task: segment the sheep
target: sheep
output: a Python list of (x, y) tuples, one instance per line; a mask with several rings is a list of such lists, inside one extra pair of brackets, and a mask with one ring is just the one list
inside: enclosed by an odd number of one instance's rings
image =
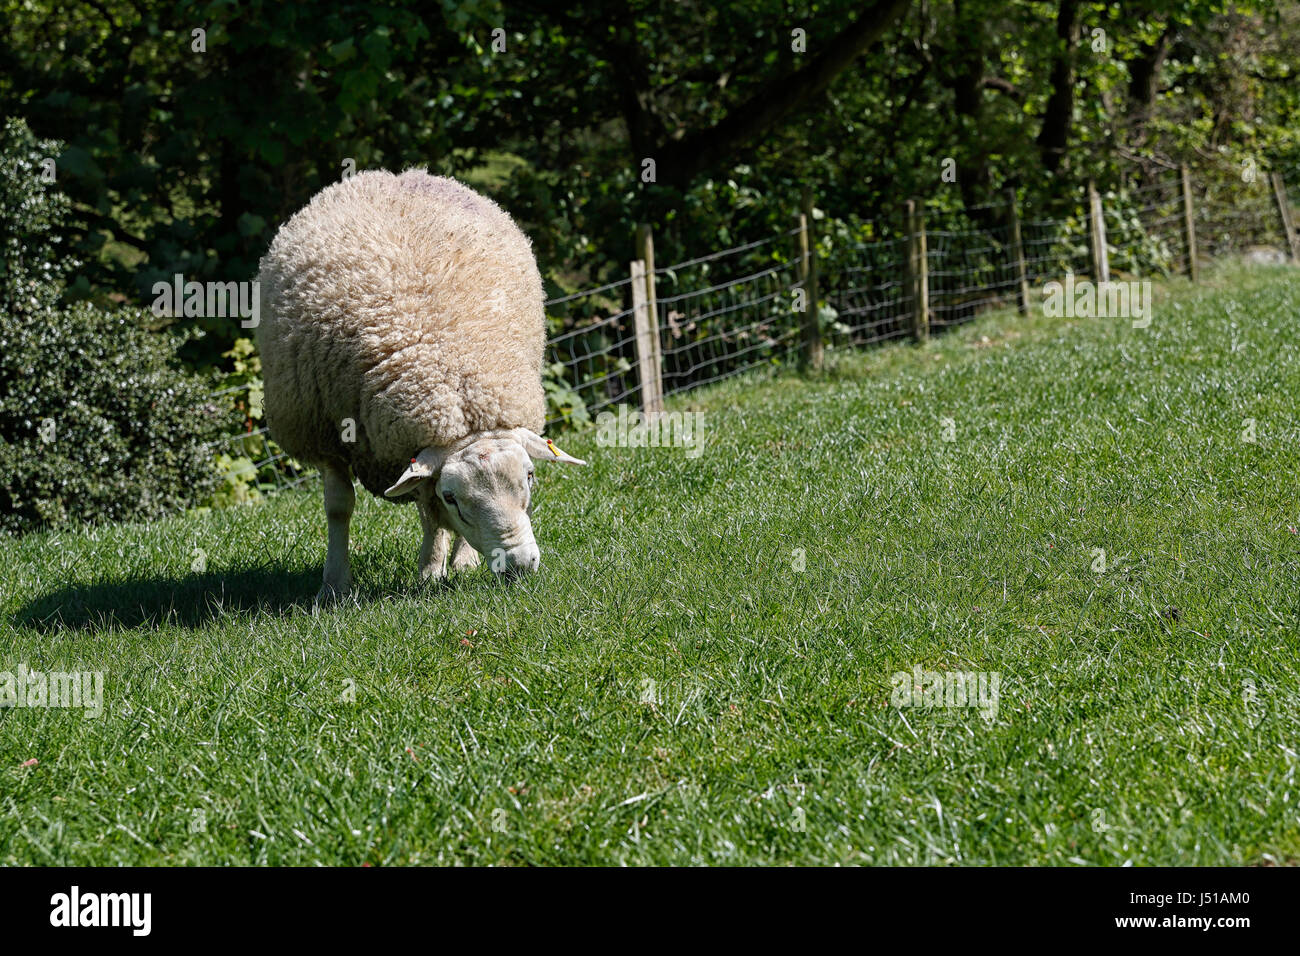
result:
[(473, 566), (489, 554), (493, 571), (511, 575), (538, 569), (541, 557), (530, 522), (534, 459), (584, 465), (541, 436), (546, 409), (541, 380), (545, 330), (543, 286), (528, 238), (498, 205), (457, 182), (416, 169), (402, 174), (368, 170), (329, 186), (280, 227), (259, 267), (263, 311), (256, 330), (264, 381), (264, 410), (270, 435), (289, 454), (322, 470), (328, 544), (319, 602), (336, 599), (352, 589), (347, 537), (355, 502), (353, 476), (376, 497), (417, 504), (423, 535), (418, 562), (421, 580), (445, 578), (448, 553), (452, 571)]

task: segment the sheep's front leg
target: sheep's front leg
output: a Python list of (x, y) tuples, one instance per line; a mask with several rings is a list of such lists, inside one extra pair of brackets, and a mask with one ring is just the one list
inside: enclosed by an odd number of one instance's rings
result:
[(446, 561), (451, 542), (451, 532), (438, 522), (436, 509), (421, 503), (419, 507), (423, 537), (419, 557), (419, 572), (421, 581), (446, 577)]
[(328, 528), (328, 545), (322, 586), (317, 596), (317, 603), (329, 602), (350, 592), (352, 583), (348, 550), (349, 528), (355, 504), (355, 496), (351, 475), (347, 468), (325, 467), (323, 471), (324, 479), (324, 502)]
[(458, 536), (451, 554), (451, 570), (454, 572), (475, 567), (481, 562), (481, 554), (473, 548), (464, 536)]

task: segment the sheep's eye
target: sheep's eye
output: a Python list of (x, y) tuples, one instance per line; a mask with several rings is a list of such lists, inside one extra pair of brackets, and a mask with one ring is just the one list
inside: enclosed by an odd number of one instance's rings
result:
[(454, 495), (450, 492), (443, 492), (443, 498), (447, 505), (454, 507), (456, 502)]

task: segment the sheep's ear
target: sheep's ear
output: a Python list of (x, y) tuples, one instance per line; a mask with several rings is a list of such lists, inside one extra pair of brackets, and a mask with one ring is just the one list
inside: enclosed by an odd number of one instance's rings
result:
[(549, 439), (543, 437), (525, 428), (518, 428), (513, 431), (517, 441), (521, 444), (532, 459), (543, 461), (557, 461), (580, 465), (587, 465), (586, 461), (571, 456), (563, 452)]
[(415, 457), (397, 482), (385, 491), (384, 495), (391, 498), (400, 497), (412, 491), (425, 481), (436, 476), (442, 462), (442, 454), (435, 449), (427, 447)]

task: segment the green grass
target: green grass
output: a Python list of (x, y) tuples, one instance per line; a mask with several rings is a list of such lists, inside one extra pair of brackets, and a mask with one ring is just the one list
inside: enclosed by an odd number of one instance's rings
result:
[[(729, 863), (1191, 864), (1293, 862), (1300, 858), (1298, 680), (1300, 270), (1223, 271), (1202, 286), (1159, 289), (1155, 324), (995, 315), (929, 343), (834, 356), (824, 376), (735, 381), (685, 398), (677, 407), (705, 410), (709, 447), (694, 461), (678, 450), (598, 448), (588, 433), (562, 443), (593, 467), (539, 469), (537, 524), (544, 572), (508, 587), (480, 568), (441, 588), (415, 586), (415, 512), (361, 496), (353, 533), (359, 601), (313, 615), (326, 528), (315, 493), (288, 493), (261, 505), (158, 522), (35, 535), (3, 546), (0, 667), (104, 671), (104, 716), (50, 709), (0, 710), (0, 864)], [(994, 720), (968, 709), (891, 707), (891, 674), (913, 669), (997, 672), (1002, 683)], [(196, 547), (206, 554), (207, 572), (190, 571)]]

